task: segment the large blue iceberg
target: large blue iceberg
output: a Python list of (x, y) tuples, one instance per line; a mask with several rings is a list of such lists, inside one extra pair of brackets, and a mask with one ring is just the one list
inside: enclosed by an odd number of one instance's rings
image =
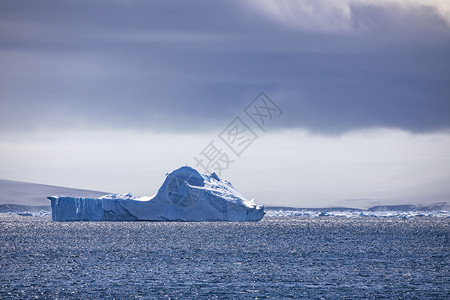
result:
[(190, 167), (184, 166), (166, 175), (166, 179), (156, 195), (152, 197), (144, 197), (136, 198), (128, 194), (117, 195), (113, 194), (104, 196), (96, 199), (90, 198), (80, 198), (60, 196), (47, 197), (51, 202), (53, 221), (260, 221), (264, 215), (264, 206), (255, 204), (253, 200), (248, 200), (238, 192), (228, 181), (221, 179), (214, 173), (207, 175), (202, 174)]

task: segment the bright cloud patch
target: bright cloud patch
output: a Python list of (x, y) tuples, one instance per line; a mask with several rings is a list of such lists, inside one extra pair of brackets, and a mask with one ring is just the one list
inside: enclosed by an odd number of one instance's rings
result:
[(450, 26), (450, 1), (432, 0), (428, 1), (422, 0), (347, 0), (340, 1), (328, 0), (321, 1), (299, 0), (250, 0), (250, 4), (251, 8), (262, 13), (274, 21), (279, 22), (285, 25), (307, 30), (331, 32), (351, 30), (354, 26), (353, 21), (357, 12), (356, 7), (371, 7), (385, 9), (388, 14), (392, 9), (398, 14), (409, 14), (418, 10), (430, 10)]

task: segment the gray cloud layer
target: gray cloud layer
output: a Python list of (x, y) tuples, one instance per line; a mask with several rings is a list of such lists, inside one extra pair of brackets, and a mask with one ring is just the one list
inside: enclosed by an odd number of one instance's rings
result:
[(304, 10), (295, 9), (298, 4), (307, 5), (309, 1), (290, 1), (291, 5), (272, 16), (270, 8), (257, 6), (259, 2), (207, 1), (161, 1), (157, 2), (99, 1), (1, 1), (0, 9), (0, 130), (26, 130), (43, 126), (70, 127), (75, 126), (148, 128), (174, 130), (196, 130), (230, 121), (261, 90), (265, 91), (286, 111), (279, 125), (283, 127), (300, 127), (323, 133), (337, 133), (366, 127), (394, 127), (416, 132), (441, 130), (450, 128), (450, 26), (440, 7), (419, 5), (399, 6), (394, 2), (376, 6), (374, 1), (347, 3), (342, 18), (326, 18), (339, 9), (326, 2), (307, 16)]

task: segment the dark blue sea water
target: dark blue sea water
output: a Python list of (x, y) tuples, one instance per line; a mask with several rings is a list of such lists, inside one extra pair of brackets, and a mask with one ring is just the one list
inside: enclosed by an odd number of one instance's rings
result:
[(17, 298), (169, 298), (306, 298), (310, 299), (331, 298), (450, 299), (450, 222), (448, 218), (418, 217), (409, 219), (365, 217), (357, 218), (331, 217), (265, 217), (262, 221), (254, 223), (104, 222), (52, 222), (48, 216), (38, 218), (4, 214), (0, 214), (0, 299)]

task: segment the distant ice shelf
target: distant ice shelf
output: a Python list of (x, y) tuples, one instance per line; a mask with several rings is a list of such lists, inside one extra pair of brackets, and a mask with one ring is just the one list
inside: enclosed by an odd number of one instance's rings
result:
[(214, 172), (210, 175), (202, 174), (190, 167), (184, 166), (168, 174), (157, 194), (151, 197), (134, 197), (130, 194), (112, 194), (103, 196), (99, 198), (81, 198), (61, 196), (51, 196), (47, 198), (51, 201), (52, 217), (53, 221), (260, 221), (264, 215), (264, 206), (256, 204), (253, 200), (248, 200), (235, 189), (230, 182), (219, 178)]
[(450, 214), (449, 211), (441, 209), (441, 210), (436, 209), (422, 210), (415, 208), (408, 210), (397, 209), (386, 206), (385, 210), (375, 210), (372, 208), (366, 210), (346, 208), (338, 209), (329, 208), (319, 209), (309, 209), (305, 208), (303, 209), (281, 208), (283, 207), (272, 208), (268, 207), (265, 212), (267, 217), (298, 217), (302, 216), (313, 217), (342, 217), (353, 218), (358, 217), (391, 218), (408, 219), (416, 217), (431, 217), (450, 218)]

